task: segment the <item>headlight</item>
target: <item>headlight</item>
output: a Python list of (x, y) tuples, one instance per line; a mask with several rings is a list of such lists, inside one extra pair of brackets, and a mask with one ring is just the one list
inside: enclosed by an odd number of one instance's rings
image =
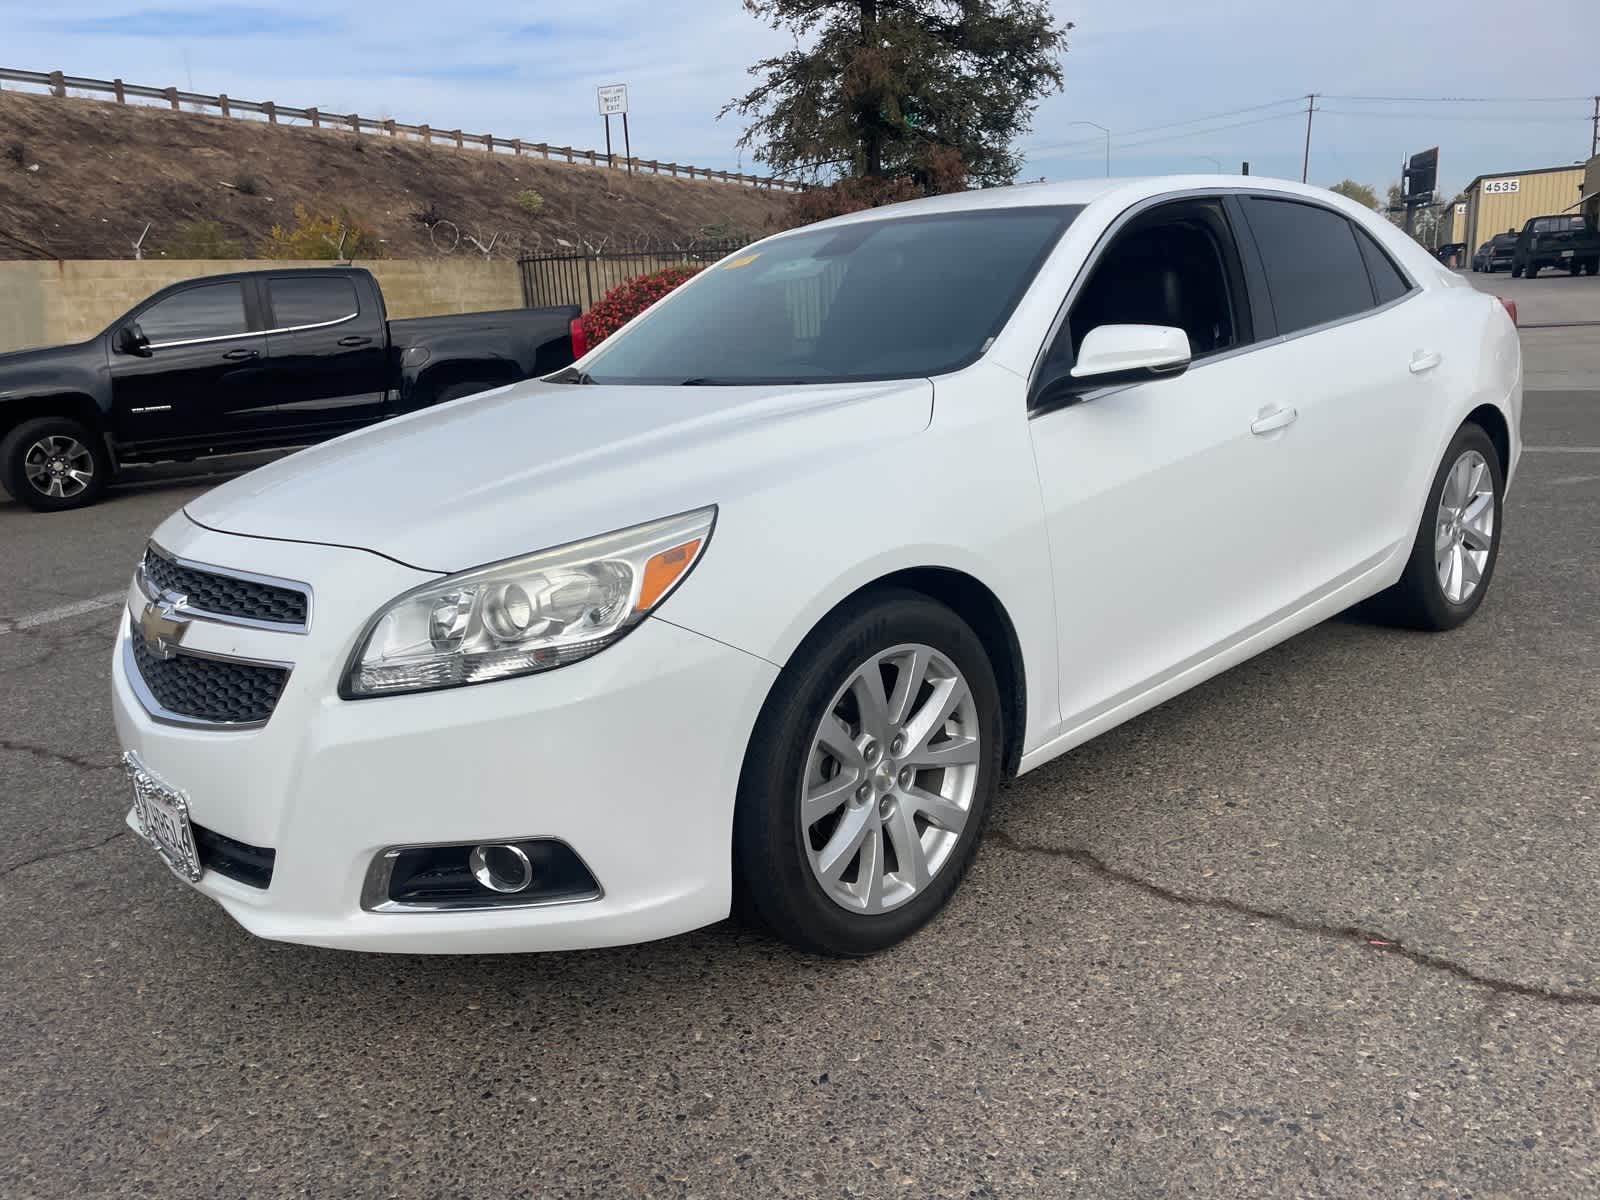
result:
[(452, 687), (552, 669), (586, 658), (616, 641), (653, 611), (693, 568), (709, 539), (717, 510), (710, 507), (475, 569), (424, 585), (400, 596), (371, 620), (347, 671), (341, 693), (346, 699)]

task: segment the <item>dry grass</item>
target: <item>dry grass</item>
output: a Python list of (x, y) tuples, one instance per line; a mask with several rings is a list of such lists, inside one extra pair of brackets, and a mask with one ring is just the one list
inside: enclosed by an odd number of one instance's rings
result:
[[(473, 253), (468, 236), (485, 243), (498, 233), (495, 257), (609, 237), (613, 243), (641, 238), (688, 239), (707, 226), (731, 226), (758, 233), (774, 226), (792, 196), (731, 185), (623, 172), (416, 143), (99, 101), (0, 91), (0, 127), (7, 141), (26, 146), (26, 164), (0, 160), (0, 258), (132, 258), (131, 244), (147, 221), (153, 224), (145, 247), (159, 247), (184, 221), (213, 220), (254, 254), (272, 225), (289, 222), (296, 202), (315, 212), (347, 211), (382, 237), (388, 257), (439, 257), (418, 212), (430, 211), (457, 224), (463, 236), (455, 257)], [(531, 188), (544, 199), (537, 215), (526, 212), (517, 197)], [(254, 195), (230, 186), (244, 177), (258, 184)]]

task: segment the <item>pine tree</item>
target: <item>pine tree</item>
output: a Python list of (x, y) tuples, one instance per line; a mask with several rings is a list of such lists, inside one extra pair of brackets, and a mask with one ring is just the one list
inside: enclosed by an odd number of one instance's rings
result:
[(1068, 23), (1058, 26), (1044, 0), (743, 0), (749, 13), (795, 35), (796, 48), (750, 67), (759, 84), (723, 109), (752, 119), (739, 143), (778, 174), (809, 178), (910, 179), (920, 191), (948, 190), (954, 179), (988, 185), (1010, 183), (1022, 165), (1013, 141), (1029, 129), (1033, 112), (1041, 98), (1060, 89)]

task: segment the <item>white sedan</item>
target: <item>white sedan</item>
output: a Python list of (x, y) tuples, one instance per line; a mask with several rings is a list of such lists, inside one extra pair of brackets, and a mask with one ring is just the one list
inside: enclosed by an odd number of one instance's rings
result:
[(310, 449), (209, 492), (159, 526), (133, 581), (113, 663), (114, 710), (134, 795), (129, 820), (177, 874), (261, 937), (364, 950), (473, 953), (603, 946), (674, 935), (744, 910), (807, 951), (861, 956), (906, 938), (946, 905), (973, 859), (1000, 784), (1369, 596), (1398, 624), (1445, 631), (1470, 617), (1491, 585), (1504, 495), (1520, 451), (1521, 365), (1514, 320), (1383, 220), (1329, 192), (1260, 178), (1191, 177), (982, 190), (873, 210), (775, 236), (719, 262), (558, 375), (448, 404)]

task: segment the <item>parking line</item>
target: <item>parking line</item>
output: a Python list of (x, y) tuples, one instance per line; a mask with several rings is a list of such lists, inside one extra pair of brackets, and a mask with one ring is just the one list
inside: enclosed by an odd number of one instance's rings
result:
[(1523, 446), (1524, 451), (1535, 453), (1561, 453), (1600, 454), (1600, 446)]
[(126, 595), (126, 591), (116, 591), (80, 601), (72, 602), (23, 616), (9, 622), (0, 621), (0, 635), (54, 623), (79, 615), (116, 606), (122, 602)]

